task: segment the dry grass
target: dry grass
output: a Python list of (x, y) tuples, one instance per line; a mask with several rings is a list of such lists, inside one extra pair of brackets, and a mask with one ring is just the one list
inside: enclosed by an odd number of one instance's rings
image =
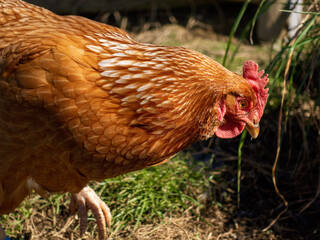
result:
[[(280, 238), (271, 232), (263, 233), (259, 229), (251, 219), (242, 219), (232, 216), (227, 209), (223, 210), (216, 205), (208, 206), (199, 213), (200, 218), (192, 214), (188, 210), (184, 213), (169, 217), (167, 215), (161, 222), (147, 223), (142, 225), (136, 229), (134, 225), (127, 226), (125, 230), (115, 232), (108, 230), (109, 240), (149, 240), (153, 239), (160, 240), (224, 240), (247, 239), (271, 240)], [(91, 232), (95, 229), (94, 222), (90, 222), (89, 227), (89, 231), (81, 238), (79, 237), (78, 222), (76, 216), (68, 216), (67, 211), (64, 207), (58, 214), (53, 213), (55, 207), (47, 203), (43, 208), (44, 201), (39, 199), (36, 195), (32, 200), (35, 204), (31, 210), (31, 214), (20, 227), (22, 232), (11, 239), (28, 239), (37, 240), (48, 239), (52, 240), (75, 239), (82, 239), (91, 240), (96, 239), (96, 234)], [(14, 219), (9, 220), (14, 222)]]
[[(179, 25), (164, 25), (164, 26), (151, 30), (132, 35), (134, 39), (141, 42), (152, 43), (160, 45), (180, 46), (196, 50), (210, 57), (220, 63), (222, 62), (227, 44), (228, 37), (216, 34), (200, 27), (194, 27), (190, 29)], [(271, 44), (258, 45), (254, 46), (250, 45), (242, 44), (234, 62), (230, 65), (230, 70), (241, 73), (243, 62), (249, 59), (253, 60), (259, 64), (261, 68), (265, 68), (274, 54), (271, 50)], [(238, 43), (237, 39), (233, 39), (231, 47), (231, 50), (235, 48)]]

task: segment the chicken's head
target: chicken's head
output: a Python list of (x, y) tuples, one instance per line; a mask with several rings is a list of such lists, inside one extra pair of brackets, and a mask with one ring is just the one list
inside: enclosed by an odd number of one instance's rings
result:
[(268, 75), (262, 76), (265, 72), (263, 71), (258, 72), (258, 65), (252, 61), (246, 61), (243, 66), (243, 77), (247, 82), (246, 86), (239, 87), (237, 91), (232, 91), (226, 94), (226, 97), (222, 99), (219, 107), (220, 117), (222, 119), (222, 123), (218, 127), (215, 133), (219, 138), (231, 138), (238, 136), (246, 127), (252, 138), (256, 138), (259, 134), (259, 123), (263, 114), (268, 95), (268, 89), (265, 87), (268, 81)]

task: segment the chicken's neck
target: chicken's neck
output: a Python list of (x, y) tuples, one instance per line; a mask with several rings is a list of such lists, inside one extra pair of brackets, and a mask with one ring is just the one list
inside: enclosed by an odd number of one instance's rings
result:
[[(164, 155), (171, 155), (179, 151), (197, 140), (205, 139), (212, 136), (222, 120), (219, 116), (221, 100), (228, 86), (226, 81), (232, 73), (214, 61), (203, 55), (187, 49), (174, 47), (165, 47), (132, 42), (125, 44), (121, 44), (111, 38), (103, 42), (101, 52), (105, 46), (109, 52), (102, 55), (99, 65), (102, 76), (108, 79), (108, 83), (102, 86), (122, 107), (120, 114), (124, 113), (120, 118), (130, 118), (130, 126), (144, 129), (151, 135), (156, 136), (169, 146)], [(114, 52), (110, 54), (110, 48)]]

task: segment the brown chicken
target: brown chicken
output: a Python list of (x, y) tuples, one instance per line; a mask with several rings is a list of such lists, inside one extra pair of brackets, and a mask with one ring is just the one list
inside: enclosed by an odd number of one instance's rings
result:
[(18, 0), (0, 0), (0, 204), (0, 215), (10, 213), (34, 190), (41, 194), (48, 192), (69, 192), (73, 194), (72, 209), (79, 208), (81, 233), (85, 230), (87, 209), (91, 209), (97, 220), (100, 239), (105, 239), (105, 223), (110, 225), (111, 217), (109, 209), (87, 185), (91, 181), (98, 181), (166, 162), (179, 151), (198, 140), (206, 139), (214, 135), (223, 138), (231, 138), (237, 136), (246, 128), (254, 139), (259, 135), (259, 124), (266, 103), (268, 89), (264, 89), (268, 80), (267, 76), (262, 77), (263, 71), (257, 72), (259, 66), (251, 61), (245, 63), (243, 69), (243, 77), (229, 71), (213, 60), (197, 52), (179, 47), (158, 46), (136, 42), (129, 37), (127, 33), (117, 28), (76, 16), (58, 16), (49, 11)]

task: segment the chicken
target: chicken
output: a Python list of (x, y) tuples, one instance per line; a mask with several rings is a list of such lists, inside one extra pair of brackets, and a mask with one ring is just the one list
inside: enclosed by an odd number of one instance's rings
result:
[(71, 208), (73, 212), (78, 207), (81, 233), (85, 230), (87, 209), (91, 209), (97, 220), (100, 239), (105, 239), (105, 223), (110, 225), (111, 217), (109, 209), (88, 186), (89, 181), (98, 181), (166, 162), (177, 153), (196, 141), (206, 139), (214, 135), (223, 138), (234, 138), (246, 128), (254, 139), (259, 135), (259, 124), (268, 96), (266, 86), (268, 80), (263, 71), (258, 72), (258, 65), (251, 61), (244, 63), (242, 76), (233, 73), (208, 57), (194, 51), (180, 47), (159, 46), (136, 42), (125, 32), (117, 28), (76, 16), (59, 16), (45, 9), (17, 0), (0, 0), (0, 202), (0, 215), (12, 212), (34, 190), (43, 196), (47, 192), (73, 193)]

